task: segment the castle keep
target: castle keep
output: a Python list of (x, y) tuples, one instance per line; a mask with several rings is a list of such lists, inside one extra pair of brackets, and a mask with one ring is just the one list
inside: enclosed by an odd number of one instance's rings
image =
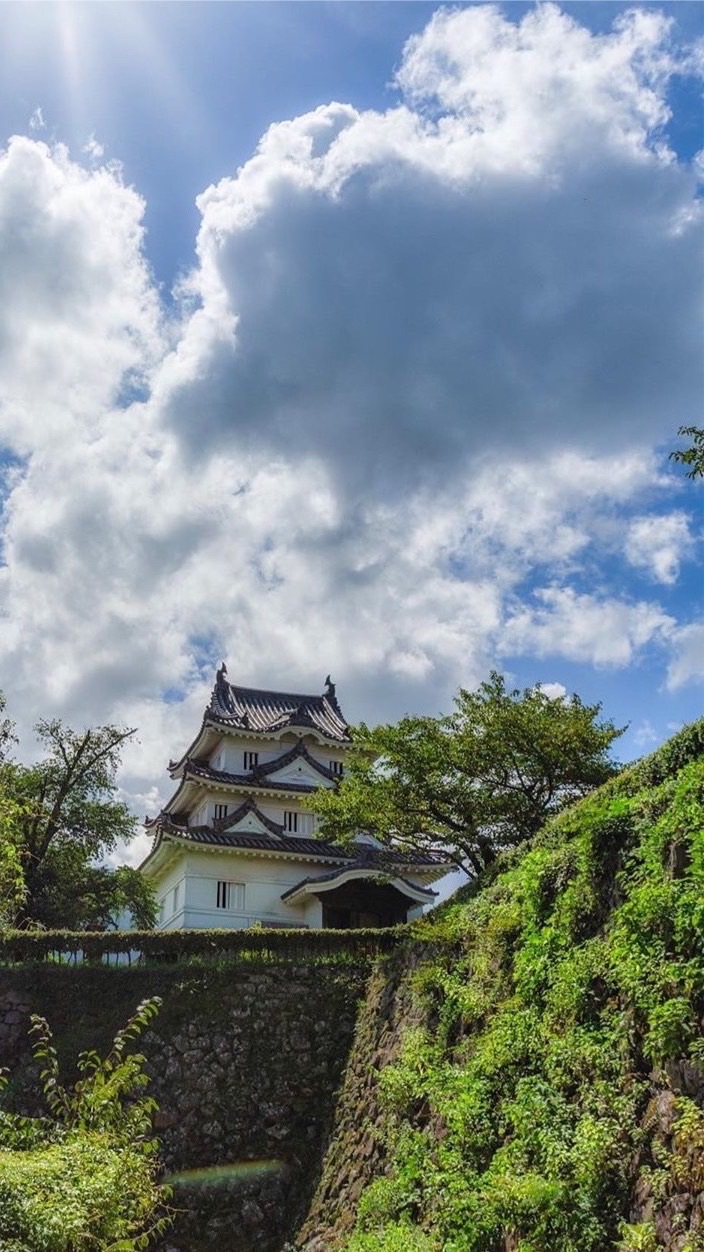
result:
[(169, 772), (177, 787), (161, 813), (145, 823), (154, 835), (154, 846), (140, 868), (153, 884), (160, 904), (159, 926), (166, 928), (238, 928), (252, 925), (321, 928), (375, 927), (398, 924), (435, 898), (430, 884), (448, 872), (449, 865), (439, 857), (396, 852), (361, 834), (352, 850), (320, 839), (308, 800), (317, 787), (335, 787), (344, 774), (351, 737), (331, 680), (327, 678), (323, 695), (304, 695), (231, 685), (224, 663), (220, 668), (198, 734), (180, 759), (169, 763)]

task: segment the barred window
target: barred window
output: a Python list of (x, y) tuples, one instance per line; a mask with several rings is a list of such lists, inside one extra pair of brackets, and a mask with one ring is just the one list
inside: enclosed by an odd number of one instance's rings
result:
[(329, 766), (330, 770), (334, 775), (342, 776), (343, 772), (343, 762), (336, 760), (329, 760)]
[(299, 823), (299, 815), (297, 811), (284, 811), (284, 828), (287, 832), (294, 833), (298, 833)]
[(245, 885), (241, 883), (226, 881), (218, 881), (216, 893), (216, 907), (223, 909), (232, 911), (244, 909), (245, 897)]
[(254, 751), (244, 751), (244, 768), (249, 771), (257, 767), (259, 756), (258, 752)]
[(221, 819), (227, 816), (228, 812), (228, 804), (215, 804), (214, 809), (214, 815), (216, 820)]

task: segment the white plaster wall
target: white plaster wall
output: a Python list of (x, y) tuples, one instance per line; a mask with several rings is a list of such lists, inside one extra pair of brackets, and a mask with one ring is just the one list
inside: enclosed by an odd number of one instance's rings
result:
[[(255, 739), (235, 739), (228, 736), (223, 738), (218, 746), (210, 756), (209, 761), (212, 767), (235, 773), (245, 773), (244, 752), (257, 752), (259, 756), (259, 764), (265, 764), (275, 760), (288, 750), (288, 745), (282, 745), (278, 743), (262, 743)], [(221, 762), (217, 764), (219, 757)]]
[[(157, 922), (157, 929), (176, 929), (184, 926), (186, 891), (186, 869), (184, 857), (180, 857), (169, 865), (160, 881), (156, 890), (156, 898), (161, 910)], [(176, 911), (173, 907), (173, 894), (174, 888), (178, 888), (178, 901)]]
[[(179, 853), (176, 860), (170, 864), (158, 883), (157, 899), (165, 905), (158, 924), (158, 929), (197, 928), (236, 929), (254, 924), (317, 927), (322, 927), (322, 903), (316, 896), (307, 896), (293, 906), (281, 900), (282, 894), (305, 878), (318, 876), (334, 866), (319, 862), (237, 854), (231, 850), (189, 851)], [(225, 881), (245, 884), (243, 908), (226, 910), (217, 906), (217, 881)], [(404, 875), (408, 881), (420, 886), (428, 885), (428, 877), (413, 872)], [(178, 907), (173, 909), (173, 890), (177, 885), (179, 890)], [(422, 905), (411, 910), (410, 917), (421, 915)]]
[[(276, 858), (244, 856), (228, 851), (183, 853), (182, 872), (185, 879), (184, 918), (179, 924), (187, 928), (241, 928), (254, 923), (320, 927), (322, 915), (317, 901), (288, 905), (280, 899), (282, 894), (304, 878), (321, 873), (324, 868), (319, 862), (291, 861)], [(244, 909), (231, 911), (217, 907), (217, 881), (242, 882), (245, 886)]]
[(323, 910), (321, 900), (314, 896), (307, 896), (303, 908), (305, 923), (310, 929), (318, 929), (322, 928), (323, 920)]

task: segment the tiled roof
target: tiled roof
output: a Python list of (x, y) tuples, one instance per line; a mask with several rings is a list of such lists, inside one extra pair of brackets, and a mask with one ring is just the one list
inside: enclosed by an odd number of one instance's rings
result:
[(206, 711), (207, 718), (241, 729), (259, 732), (270, 732), (293, 727), (311, 727), (329, 739), (347, 743), (350, 739), (348, 726), (336, 698), (334, 686), (328, 678), (323, 695), (314, 695), (280, 692), (237, 686), (227, 681), (224, 663), (218, 671), (210, 703)]
[(324, 778), (330, 780), (335, 780), (339, 777), (314, 758), (307, 749), (303, 741), (299, 740), (291, 749), (278, 758), (268, 763), (256, 766), (252, 772), (253, 780), (279, 771), (300, 758), (308, 763), (310, 767)]
[(270, 835), (246, 832), (226, 831), (218, 831), (209, 826), (189, 827), (182, 827), (165, 819), (157, 819), (157, 831), (201, 845), (290, 853), (307, 856), (349, 861), (350, 857), (346, 850), (313, 838)]
[(221, 818), (214, 820), (213, 829), (218, 833), (226, 833), (248, 815), (252, 814), (276, 837), (281, 836), (284, 829), (283, 825), (276, 822), (267, 817), (258, 807), (253, 797), (248, 797), (237, 809)]
[[(282, 852), (331, 859), (346, 863), (346, 868), (362, 868), (384, 872), (411, 866), (439, 868), (449, 864), (441, 858), (419, 853), (407, 853), (357, 844), (352, 848), (345, 848), (322, 839), (273, 833), (279, 829), (275, 823), (263, 818), (252, 801), (245, 803), (237, 813), (229, 814), (214, 826), (187, 827), (172, 821), (168, 815), (163, 813), (147, 824), (155, 830), (157, 838), (162, 833), (202, 845)], [(272, 831), (271, 835), (221, 829), (237, 820), (246, 811), (254, 811)]]
[(185, 764), (184, 777), (191, 776), (211, 781), (242, 786), (290, 792), (298, 794), (310, 794), (315, 788), (313, 784), (281, 782), (276, 780), (268, 780), (266, 776), (259, 777), (260, 771), (253, 771), (247, 774), (237, 774), (215, 769), (188, 759)]

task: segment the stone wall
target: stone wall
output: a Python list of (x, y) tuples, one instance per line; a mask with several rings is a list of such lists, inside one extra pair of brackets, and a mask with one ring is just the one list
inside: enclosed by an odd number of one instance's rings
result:
[(298, 1252), (332, 1252), (343, 1247), (356, 1221), (357, 1202), (364, 1189), (385, 1171), (384, 1114), (379, 1095), (379, 1073), (395, 1059), (407, 1030), (423, 1023), (425, 1017), (412, 991), (413, 973), (423, 961), (426, 949), (421, 943), (402, 950), (378, 965), (369, 980), (365, 1002), (361, 1009), (335, 1113), (334, 1129), (327, 1148), (319, 1181), (307, 1213), (290, 1247)]
[(167, 1174), (201, 1169), (200, 1178), (176, 1185), (172, 1203), (180, 1212), (163, 1248), (189, 1252), (279, 1252), (303, 1219), (319, 1174), (322, 1154), (330, 1133), (335, 1097), (349, 1052), (359, 1003), (368, 972), (364, 967), (230, 962), (215, 968), (114, 969), (49, 966), (0, 971), (0, 1065), (11, 1067), (10, 1104), (21, 1112), (37, 1112), (37, 1076), (27, 1039), (28, 1014), (36, 1011), (47, 1017), (54, 1032), (67, 1079), (72, 1077), (72, 1062), (83, 1047), (103, 1051), (141, 999), (157, 993), (164, 998), (161, 1012), (139, 1046), (147, 1058), (151, 1094), (158, 1100), (157, 1131)]

